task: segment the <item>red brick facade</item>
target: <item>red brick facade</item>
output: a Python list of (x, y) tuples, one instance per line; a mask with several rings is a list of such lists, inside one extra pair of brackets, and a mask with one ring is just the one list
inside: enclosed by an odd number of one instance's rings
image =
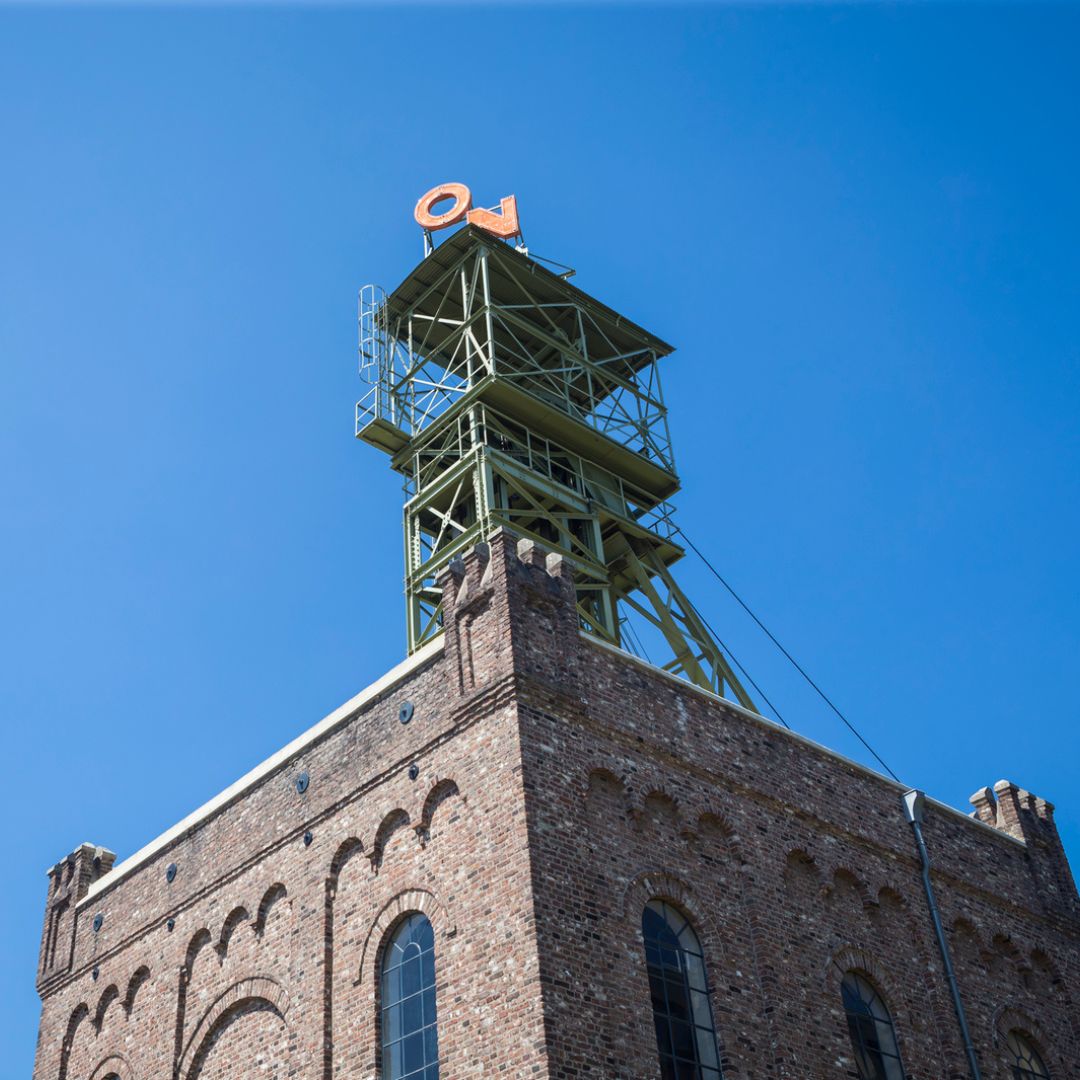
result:
[[(897, 785), (579, 633), (570, 582), (559, 561), (502, 533), (445, 574), (445, 635), (163, 839), (115, 868), (112, 853), (85, 845), (51, 871), (38, 980), (44, 1002), (34, 1080), (367, 1080), (378, 1076), (378, 978), (382, 948), (401, 915), (423, 910), (435, 929), (441, 1077), (657, 1078), (659, 1071), (641, 936), (641, 910), (650, 899), (665, 898), (691, 918), (704, 949), (726, 1080), (856, 1076), (838, 984), (848, 969), (869, 975), (890, 1008), (909, 1080), (966, 1077), (964, 1052), (922, 891), (918, 861)], [(973, 798), (977, 819), (931, 803), (925, 824), (935, 886), (984, 1078), (1011, 1080), (1002, 1043), (1007, 1031), (1021, 1029), (1038, 1046), (1054, 1078), (1080, 1077), (1080, 904), (1047, 802), (1001, 782)]]

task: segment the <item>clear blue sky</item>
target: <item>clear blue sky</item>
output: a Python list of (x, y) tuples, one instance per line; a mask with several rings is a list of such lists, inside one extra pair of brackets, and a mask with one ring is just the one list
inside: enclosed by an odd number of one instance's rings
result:
[[(383, 457), (353, 440), (356, 289), (369, 280), (392, 286), (421, 255), (412, 203), (435, 182), (464, 180), (485, 206), (514, 191), (532, 251), (577, 266), (577, 282), (678, 346), (666, 369), (685, 526), (905, 780), (961, 808), (973, 790), (1004, 776), (1056, 802), (1067, 845), (1080, 864), (1080, 792), (1077, 788), (1080, 618), (1080, 362), (1077, 245), (1080, 8), (962, 3), (834, 7), (262, 8), (0, 7), (0, 451), (5, 859), (2, 1059), (15, 1077), (30, 1075), (38, 1008), (33, 983), (48, 866), (87, 839), (128, 855), (402, 658), (400, 490)], [(796, 679), (701, 567), (687, 559), (681, 578), (797, 730), (864, 761), (863, 751)]]

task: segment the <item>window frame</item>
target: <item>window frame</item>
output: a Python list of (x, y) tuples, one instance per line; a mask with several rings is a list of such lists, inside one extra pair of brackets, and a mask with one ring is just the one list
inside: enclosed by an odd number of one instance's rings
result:
[[(685, 1066), (693, 1067), (695, 1080), (722, 1080), (723, 1076), (704, 950), (692, 920), (677, 905), (662, 897), (653, 897), (642, 909), (641, 928), (650, 992), (650, 1000), (662, 1080), (685, 1077)], [(682, 1016), (672, 1009), (671, 991), (681, 998)], [(658, 921), (660, 933), (654, 935), (650, 930), (650, 915)], [(664, 964), (665, 953), (678, 959), (676, 964)], [(679, 1046), (685, 1047), (690, 1044), (692, 1057), (678, 1051)], [(681, 1041), (677, 1036), (676, 1024), (683, 1030)], [(666, 1040), (662, 1037), (661, 1024), (666, 1030)], [(662, 940), (663, 930), (670, 940)], [(671, 977), (674, 971), (681, 977)]]
[[(1051, 1080), (1052, 1075), (1035, 1040), (1022, 1028), (1015, 1027), (1008, 1030), (1005, 1036), (1005, 1049), (1010, 1058), (1009, 1065), (1013, 1080)], [(1031, 1064), (1037, 1065), (1039, 1071), (1029, 1068)], [(1021, 1058), (1022, 1054), (1026, 1056), (1026, 1062)]]
[[(844, 972), (840, 982), (840, 994), (846, 1020), (848, 1035), (860, 1080), (874, 1080), (878, 1075), (888, 1080), (906, 1080), (907, 1076), (892, 1013), (875, 980), (867, 973), (857, 968), (850, 968)], [(856, 995), (864, 1010), (854, 1011), (849, 1005), (849, 993)], [(883, 1050), (881, 1044), (882, 1027), (887, 1031), (892, 1048)], [(865, 1035), (867, 1021), (873, 1027), (875, 1044), (869, 1045)], [(876, 1067), (868, 1072), (866, 1062)], [(869, 990), (869, 996), (864, 995), (863, 988)], [(875, 1012), (875, 1004), (880, 1007)]]
[[(441, 1066), (438, 1041), (437, 982), (434, 927), (426, 914), (412, 910), (396, 921), (386, 933), (377, 968), (377, 1021), (378, 1075), (384, 1080), (438, 1080)], [(418, 1067), (405, 1067), (406, 1040), (418, 1040), (422, 1059)], [(419, 1008), (419, 1024), (412, 1023), (406, 1026), (406, 1009), (410, 1003)], [(415, 1052), (418, 1044), (414, 1041), (408, 1050)], [(423, 944), (417, 941), (417, 934), (422, 936)]]

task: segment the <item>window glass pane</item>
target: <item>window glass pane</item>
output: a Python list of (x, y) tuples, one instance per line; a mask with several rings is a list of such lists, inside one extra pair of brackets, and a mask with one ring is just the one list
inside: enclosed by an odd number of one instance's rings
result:
[(904, 1080), (904, 1071), (900, 1060), (891, 1017), (883, 1001), (872, 984), (857, 972), (848, 972), (842, 980), (841, 992), (858, 1073), (860, 1080)]
[(381, 1039), (383, 1080), (438, 1080), (439, 1073), (435, 995), (434, 935), (429, 919), (415, 912), (399, 925), (385, 951), (381, 983)]
[(667, 994), (667, 1005), (669, 1014), (673, 1019), (686, 1020), (690, 1018), (689, 997), (689, 990), (683, 981), (676, 982), (670, 979), (665, 981), (665, 986)]
[(413, 1072), (424, 1067), (424, 1039), (421, 1031), (406, 1037), (403, 1042), (403, 1067), (406, 1072)]
[(382, 1029), (385, 1042), (396, 1042), (403, 1034), (401, 1009), (391, 1008), (383, 1011), (382, 1016)]
[(422, 993), (423, 1021), (424, 1025), (434, 1025), (436, 1021), (436, 1013), (435, 990), (433, 980)]
[(665, 923), (672, 933), (677, 937), (688, 924), (686, 920), (678, 910), (670, 906), (665, 906), (663, 917)]
[[(708, 998), (704, 993), (691, 992), (692, 1018), (695, 1025), (700, 1029), (711, 1030), (712, 1025), (711, 1010)], [(715, 1040), (704, 1040), (706, 1046), (701, 1048), (702, 1054), (705, 1048), (711, 1048), (715, 1058)]]
[(396, 967), (388, 968), (384, 969), (382, 978), (381, 999), (383, 1003), (392, 999), (397, 1000), (400, 996), (400, 969)]
[(691, 956), (687, 958), (686, 968), (685, 968), (689, 985), (694, 990), (704, 993), (707, 991), (704, 963), (701, 957), (695, 956)]
[(1049, 1080), (1050, 1074), (1042, 1059), (1030, 1041), (1021, 1032), (1013, 1030), (1008, 1034), (1006, 1043), (1010, 1056), (1014, 1080)]
[(435, 981), (434, 958), (434, 943), (432, 942), (421, 954), (422, 978), (422, 984), (425, 986), (433, 986)]
[(898, 1048), (895, 1039), (895, 1034), (891, 1023), (887, 1020), (877, 1020), (874, 1025), (876, 1043), (883, 1053), (893, 1056), (898, 1056)]
[(401, 996), (408, 996), (418, 993), (421, 989), (423, 984), (422, 969), (419, 954), (408, 956), (401, 968)]
[(715, 1040), (698, 1039), (698, 1047), (700, 1058), (700, 1064), (703, 1069), (715, 1071), (719, 1071), (719, 1062)]
[(691, 925), (681, 913), (663, 901), (655, 900), (646, 905), (642, 918), (642, 929), (662, 1080), (721, 1080), (716, 1040), (700, 943)]
[(400, 1011), (401, 1015), (401, 1026), (404, 1032), (411, 1032), (418, 1031), (423, 1027), (422, 996), (418, 994), (404, 1000)]

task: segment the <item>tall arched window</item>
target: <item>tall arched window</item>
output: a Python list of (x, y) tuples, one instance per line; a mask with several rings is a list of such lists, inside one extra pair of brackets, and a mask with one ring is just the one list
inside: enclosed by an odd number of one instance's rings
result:
[(643, 912), (642, 927), (661, 1070), (661, 1080), (720, 1080), (721, 1074), (703, 956), (699, 940), (691, 925), (675, 908), (661, 900), (651, 900)]
[(1014, 1030), (1007, 1035), (1006, 1043), (1014, 1080), (1050, 1080), (1050, 1073), (1040, 1056), (1028, 1039), (1020, 1031)]
[(413, 913), (396, 928), (384, 952), (381, 973), (381, 1044), (383, 1080), (438, 1080), (439, 1075), (434, 958), (434, 935), (430, 921), (422, 913)]
[(904, 1080), (905, 1076), (897, 1045), (892, 1019), (887, 1008), (875, 988), (865, 977), (854, 971), (849, 971), (844, 975), (841, 986), (844, 1007), (860, 1080)]

